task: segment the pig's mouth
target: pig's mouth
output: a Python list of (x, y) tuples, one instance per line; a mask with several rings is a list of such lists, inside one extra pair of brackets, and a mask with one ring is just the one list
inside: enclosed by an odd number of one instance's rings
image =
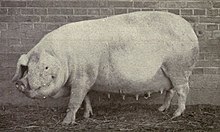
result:
[(50, 97), (54, 95), (56, 93), (52, 93), (48, 95), (42, 94), (43, 93), (39, 91), (42, 91), (50, 86), (50, 83), (46, 84), (44, 84), (36, 89), (31, 89), (29, 83), (24, 83), (21, 81), (17, 81), (15, 84), (15, 85), (17, 89), (28, 97), (34, 99), (47, 99), (45, 98)]

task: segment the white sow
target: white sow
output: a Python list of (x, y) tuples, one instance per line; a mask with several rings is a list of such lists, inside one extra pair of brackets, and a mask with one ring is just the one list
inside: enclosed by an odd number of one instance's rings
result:
[(165, 90), (166, 94), (164, 103), (159, 109), (161, 112), (169, 108), (171, 99), (176, 91), (178, 94), (178, 108), (174, 113), (174, 117), (180, 116), (185, 109), (186, 98), (189, 91), (189, 87), (188, 80), (194, 66), (198, 52), (198, 39), (191, 26), (188, 22), (179, 16), (170, 13), (162, 12), (134, 12), (136, 13), (123, 14), (101, 19), (78, 22), (65, 25), (45, 35), (37, 45), (26, 54), (23, 54), (18, 61), (15, 75), (13, 79), (16, 83), (18, 89), (29, 97), (34, 98), (58, 97), (69, 94), (70, 98), (66, 117), (63, 121), (64, 124), (75, 123), (75, 115), (84, 99), (86, 103), (84, 116), (87, 117), (92, 113), (89, 97), (87, 95), (88, 91), (93, 90), (101, 91), (111, 93), (120, 93), (124, 96), (126, 94), (131, 94), (136, 95), (136, 99), (143, 95), (148, 95), (149, 98), (151, 92), (156, 92)]

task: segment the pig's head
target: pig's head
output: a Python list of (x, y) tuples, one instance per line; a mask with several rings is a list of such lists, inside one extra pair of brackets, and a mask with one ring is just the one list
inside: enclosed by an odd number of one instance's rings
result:
[(31, 98), (45, 98), (49, 96), (52, 97), (59, 93), (61, 88), (64, 84), (65, 80), (64, 81), (65, 75), (64, 70), (60, 61), (52, 54), (48, 52), (44, 51), (40, 52), (41, 53), (34, 52), (30, 54), (22, 54), (17, 63), (17, 67), (16, 72), (12, 80), (16, 85), (17, 89), (23, 93), (27, 96)]

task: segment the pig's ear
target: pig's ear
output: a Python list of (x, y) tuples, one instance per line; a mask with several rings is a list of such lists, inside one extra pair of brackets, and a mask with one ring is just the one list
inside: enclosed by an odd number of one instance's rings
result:
[(22, 54), (24, 55), (21, 55), (19, 59), (18, 59), (16, 71), (14, 77), (12, 78), (12, 82), (14, 82), (21, 78), (22, 78), (22, 77), (24, 73), (27, 69), (27, 66), (29, 59), (26, 54)]

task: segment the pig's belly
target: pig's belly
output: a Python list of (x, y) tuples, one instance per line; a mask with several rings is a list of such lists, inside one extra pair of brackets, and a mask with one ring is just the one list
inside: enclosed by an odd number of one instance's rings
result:
[(144, 79), (143, 78), (138, 80), (136, 79), (126, 77), (120, 74), (120, 72), (114, 71), (116, 72), (112, 72), (105, 74), (99, 75), (93, 88), (91, 89), (93, 90), (103, 92), (115, 93), (132, 94), (130, 95), (137, 94), (142, 95), (147, 93), (150, 92), (157, 92), (163, 90), (167, 90), (171, 88), (171, 84), (170, 80), (166, 77), (161, 69), (159, 69), (153, 76), (148, 78)]

